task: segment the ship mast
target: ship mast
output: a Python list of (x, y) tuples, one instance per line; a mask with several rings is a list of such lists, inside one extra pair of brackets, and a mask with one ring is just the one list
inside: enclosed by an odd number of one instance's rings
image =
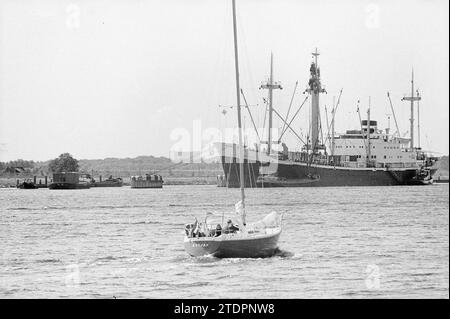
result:
[(370, 115), (371, 99), (369, 95), (369, 106), (367, 112), (367, 143), (368, 147), (367, 154), (368, 157), (367, 162), (367, 166), (370, 166), (371, 160), (371, 147), (370, 138), (371, 122)]
[(414, 94), (414, 70), (412, 70), (411, 89), (411, 96), (409, 96), (402, 98), (402, 101), (410, 101), (411, 103), (411, 108), (410, 127), (410, 148), (413, 149), (414, 147), (414, 101), (420, 101), (421, 97), (419, 96), (415, 97)]
[(418, 90), (416, 90), (417, 99), (417, 119), (418, 137), (418, 147), (421, 148), (421, 144), (420, 137), (421, 139), (420, 130), (420, 107), (419, 103), (420, 99), (420, 95)]
[(334, 122), (335, 114), (335, 98), (333, 95), (333, 100), (332, 117), (332, 121), (331, 126), (332, 124), (331, 131), (332, 131), (331, 134), (331, 155), (333, 158), (333, 162), (334, 162), (335, 144), (335, 126)]
[(238, 118), (239, 152), (239, 166), (240, 186), (241, 196), (242, 210), (241, 214), (242, 222), (244, 226), (246, 225), (245, 214), (245, 193), (244, 189), (245, 185), (244, 174), (244, 150), (242, 140), (242, 126), (241, 115), (240, 94), (239, 71), (238, 55), (237, 32), (236, 15), (236, 11), (235, 0), (232, 0), (233, 24), (234, 48), (235, 67), (236, 87), (237, 111)]
[(267, 154), (270, 155), (272, 148), (272, 132), (273, 110), (273, 90), (276, 89), (282, 89), (281, 85), (273, 81), (273, 53), (271, 53), (270, 68), (270, 75), (269, 80), (265, 83), (261, 85), (260, 89), (268, 89), (269, 108), (268, 129), (268, 140), (267, 142), (268, 146), (267, 150)]
[(319, 136), (319, 102), (319, 94), (325, 92), (321, 85), (320, 76), (320, 70), (318, 66), (318, 58), (319, 54), (317, 48), (312, 54), (314, 58), (314, 61), (311, 66), (310, 69), (311, 76), (309, 82), (309, 87), (306, 91), (311, 94), (312, 98), (311, 103), (311, 148), (313, 154), (318, 146)]

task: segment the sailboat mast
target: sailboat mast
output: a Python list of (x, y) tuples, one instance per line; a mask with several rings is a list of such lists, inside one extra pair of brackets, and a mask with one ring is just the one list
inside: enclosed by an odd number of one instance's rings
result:
[(237, 106), (238, 124), (239, 146), (239, 165), (240, 185), (242, 208), (242, 220), (244, 227), (246, 223), (245, 218), (245, 193), (244, 188), (245, 184), (244, 175), (244, 150), (242, 140), (242, 128), (241, 113), (240, 94), (239, 71), (238, 53), (237, 34), (236, 9), (235, 0), (232, 0), (233, 22), (234, 47), (235, 63), (236, 89)]
[(411, 149), (415, 148), (414, 147), (414, 70), (412, 71), (411, 90), (411, 98), (412, 96), (411, 103), (411, 112), (410, 125), (410, 129)]

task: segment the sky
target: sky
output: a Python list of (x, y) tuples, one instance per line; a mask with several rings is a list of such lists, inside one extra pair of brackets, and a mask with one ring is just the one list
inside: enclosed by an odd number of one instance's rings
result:
[[(0, 161), (19, 159), (47, 160), (67, 151), (80, 160), (113, 157), (133, 157), (141, 155), (168, 156), (171, 151), (201, 147), (210, 140), (208, 132), (236, 127), (236, 109), (227, 107), (236, 105), (234, 72), (231, 0), (107, 0), (74, 1), (56, 0), (24, 1), (0, 0)], [(323, 0), (298, 1), (292, 0), (237, 0), (238, 40), (241, 84), (258, 127), (263, 127), (265, 91), (258, 88), (269, 75), (270, 53), (274, 54), (274, 77), (284, 88), (274, 92), (274, 107), (285, 116), (293, 96), (292, 115), (304, 99), (313, 51), (318, 48), (322, 82), (327, 91), (320, 99), (322, 122), (326, 124), (325, 107), (330, 110), (334, 96), (343, 91), (336, 117), (336, 132), (359, 128), (356, 101), (360, 100), (361, 116), (365, 117), (370, 95), (371, 103), (371, 118), (378, 120), (380, 129), (388, 126), (388, 114), (392, 114), (386, 92), (390, 92), (401, 135), (409, 135), (410, 105), (400, 99), (410, 92), (411, 73), (414, 68), (416, 86), (422, 97), (420, 105), (421, 146), (440, 155), (448, 155), (449, 111), (449, 25), (448, 0), (389, 0), (372, 1), (350, 0), (339, 1)], [(291, 125), (301, 135), (308, 130), (309, 105), (307, 102)], [(287, 132), (286, 141), (291, 149), (298, 149), (300, 144), (293, 134)], [(247, 129), (253, 125), (244, 109), (244, 124)], [(275, 119), (274, 127), (282, 127), (282, 121)], [(296, 80), (299, 87), (293, 95)], [(392, 117), (389, 125), (394, 128)]]

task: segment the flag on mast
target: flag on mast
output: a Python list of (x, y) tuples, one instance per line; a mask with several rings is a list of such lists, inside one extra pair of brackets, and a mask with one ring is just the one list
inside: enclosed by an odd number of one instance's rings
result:
[(244, 208), (241, 200), (239, 201), (235, 204), (235, 212), (240, 215), (242, 215), (244, 212)]

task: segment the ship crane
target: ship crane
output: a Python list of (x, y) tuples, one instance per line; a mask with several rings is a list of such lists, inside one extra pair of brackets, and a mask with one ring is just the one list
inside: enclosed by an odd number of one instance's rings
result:
[(392, 114), (388, 113), (384, 114), (387, 116), (388, 124), (386, 130), (385, 130), (387, 135), (389, 135), (390, 131), (390, 122)]
[[(292, 129), (291, 126), (292, 123), (299, 113), (306, 101), (308, 100), (309, 96), (306, 96), (305, 98), (293, 116), (289, 122), (285, 121), (286, 125), (285, 129), (282, 131), (278, 140), (279, 143), (281, 140), (281, 139), (288, 129), (291, 128), (291, 132), (292, 131), (297, 135)], [(305, 144), (303, 140), (301, 140), (303, 144), (304, 143)], [(283, 120), (284, 122), (284, 119)]]
[(392, 101), (390, 97), (390, 93), (388, 91), (387, 94), (389, 100), (392, 113), (396, 127), (396, 132), (397, 133), (393, 134), (395, 137), (395, 134), (400, 137), (400, 132), (398, 124), (395, 113), (393, 106)]
[(342, 97), (343, 88), (342, 87), (339, 93), (338, 99), (336, 105), (334, 102), (334, 96), (333, 99), (333, 107), (331, 111), (332, 115), (332, 117), (331, 124), (328, 126), (327, 131), (328, 129), (327, 136), (327, 140), (324, 142), (326, 143), (329, 137), (329, 133), (331, 128), (331, 156), (334, 156), (335, 150), (335, 117), (336, 111), (338, 107), (340, 105), (341, 95)]
[(247, 101), (247, 100), (242, 89), (241, 90), (241, 94), (244, 100), (246, 109), (247, 109), (253, 125), (255, 131), (257, 135), (259, 141), (261, 141), (261, 139), (259, 135), (258, 130), (257, 128), (253, 117), (248, 104)]
[(298, 85), (298, 81), (296, 81), (294, 89), (290, 102), (286, 116), (284, 121), (283, 126), (281, 131), (283, 132), (286, 126), (286, 123), (288, 120), (290, 112), (294, 99), (295, 95)]

